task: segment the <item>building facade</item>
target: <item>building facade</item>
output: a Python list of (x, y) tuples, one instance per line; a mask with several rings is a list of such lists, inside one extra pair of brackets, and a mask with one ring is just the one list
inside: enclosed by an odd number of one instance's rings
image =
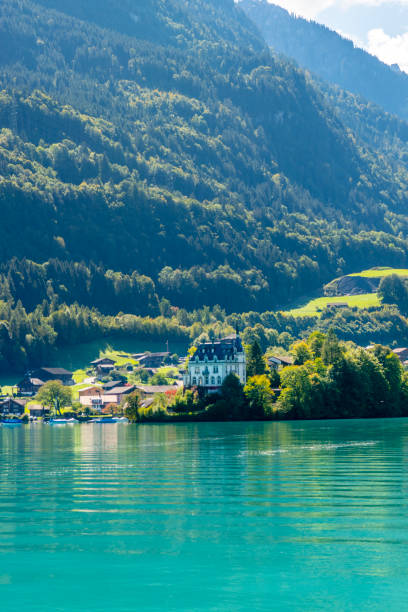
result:
[(225, 379), (229, 374), (234, 373), (239, 379), (242, 384), (246, 385), (246, 355), (239, 335), (222, 339), (214, 342), (204, 343), (198, 346), (196, 351), (189, 361), (187, 370), (184, 376), (184, 384), (185, 388), (191, 388), (196, 387), (202, 389), (208, 393), (216, 393), (221, 387)]

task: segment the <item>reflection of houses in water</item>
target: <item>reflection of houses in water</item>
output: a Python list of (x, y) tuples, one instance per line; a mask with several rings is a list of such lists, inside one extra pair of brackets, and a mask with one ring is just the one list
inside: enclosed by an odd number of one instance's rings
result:
[(99, 465), (101, 456), (107, 450), (111, 451), (117, 449), (120, 432), (124, 432), (127, 428), (113, 424), (85, 423), (76, 428), (80, 435), (76, 451), (82, 454), (92, 453), (83, 459), (89, 458), (92, 463), (94, 458)]

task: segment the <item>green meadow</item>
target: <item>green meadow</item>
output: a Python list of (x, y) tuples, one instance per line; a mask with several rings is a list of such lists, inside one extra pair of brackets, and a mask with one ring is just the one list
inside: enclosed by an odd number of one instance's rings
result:
[(354, 273), (347, 276), (355, 277), (370, 278), (381, 278), (395, 274), (404, 277), (408, 277), (408, 269), (400, 269), (385, 267), (380, 267), (371, 269), (357, 273)]
[(349, 296), (323, 297), (311, 300), (303, 306), (285, 312), (285, 313), (296, 317), (309, 316), (319, 316), (326, 309), (329, 304), (346, 304), (350, 307), (355, 308), (361, 308), (361, 309), (381, 306), (381, 302), (376, 293), (365, 294)]

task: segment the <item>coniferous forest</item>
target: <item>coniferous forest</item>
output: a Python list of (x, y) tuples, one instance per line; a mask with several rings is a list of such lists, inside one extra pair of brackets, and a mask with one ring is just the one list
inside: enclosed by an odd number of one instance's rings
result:
[[(21, 367), (47, 359), (54, 347), (116, 333), (161, 337), (196, 338), (202, 333), (239, 323), (248, 336), (262, 331), (268, 343), (285, 346), (317, 324), (308, 319), (281, 319), (273, 312), (341, 274), (376, 265), (408, 266), (408, 124), (370, 101), (325, 83), (271, 51), (255, 25), (232, 0), (97, 0), (37, 0), (2, 0), (0, 14), (0, 368)], [(340, 338), (363, 341), (375, 332), (384, 340), (408, 337), (405, 320), (393, 304), (386, 311), (336, 313), (318, 323), (324, 331), (332, 324)]]

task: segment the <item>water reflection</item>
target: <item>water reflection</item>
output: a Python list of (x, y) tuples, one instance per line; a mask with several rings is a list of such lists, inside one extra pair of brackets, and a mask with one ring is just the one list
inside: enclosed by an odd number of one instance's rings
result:
[[(339, 422), (125, 426), (94, 424), (57, 428), (39, 426), (0, 431), (0, 564), (0, 594), (3, 610), (79, 611), (134, 610), (134, 601), (142, 610), (272, 610), (326, 610), (329, 606), (339, 610), (403, 609), (408, 593), (404, 578), (408, 570), (407, 476), (405, 470), (408, 435), (408, 420)], [(76, 588), (62, 598), (67, 581)]]

